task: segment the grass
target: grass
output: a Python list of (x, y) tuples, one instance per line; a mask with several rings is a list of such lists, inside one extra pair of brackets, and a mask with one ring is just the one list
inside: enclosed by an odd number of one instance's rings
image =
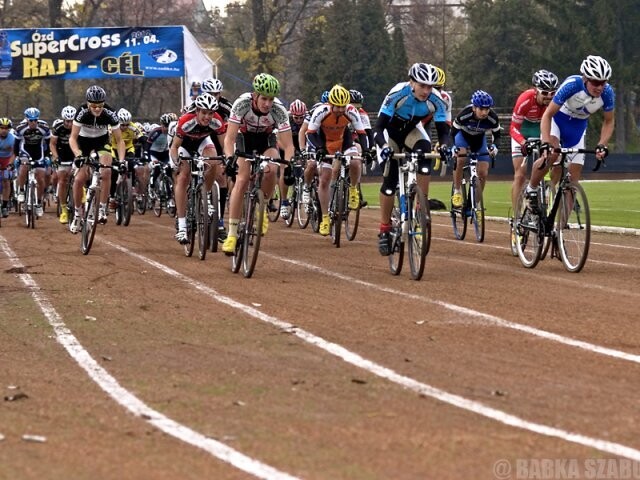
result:
[[(640, 229), (640, 182), (630, 181), (604, 181), (592, 182), (584, 181), (583, 184), (589, 201), (592, 225), (622, 227)], [(511, 198), (510, 194), (511, 182), (503, 181), (491, 181), (490, 176), (485, 192), (485, 203), (488, 216), (507, 217), (511, 207)], [(449, 203), (451, 185), (447, 182), (434, 181), (430, 186), (430, 197), (442, 200), (448, 207)], [(370, 205), (379, 206), (379, 183), (362, 184), (363, 195)]]

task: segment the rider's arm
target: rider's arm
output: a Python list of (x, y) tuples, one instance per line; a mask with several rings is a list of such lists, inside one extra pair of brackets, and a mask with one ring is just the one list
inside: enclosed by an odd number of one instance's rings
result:
[(230, 157), (234, 155), (235, 151), (235, 144), (238, 133), (240, 128), (240, 124), (235, 122), (228, 122), (224, 142), (224, 156)]
[(298, 139), (300, 148), (302, 151), (306, 150), (307, 146), (306, 141), (306, 133), (308, 129), (308, 121), (305, 119), (298, 133)]
[(603, 111), (603, 123), (601, 128), (600, 137), (598, 143), (600, 145), (607, 145), (613, 133), (615, 124), (615, 118), (614, 111)]
[(71, 132), (69, 140), (69, 144), (74, 156), (78, 157), (83, 154), (79, 146), (78, 140), (78, 136), (80, 131), (80, 125), (74, 123)]
[(52, 155), (52, 160), (53, 162), (57, 162), (59, 155), (57, 149), (57, 141), (58, 137), (53, 135), (52, 135), (49, 142), (49, 147)]
[(126, 154), (126, 150), (125, 145), (120, 128), (116, 128), (112, 130), (112, 134), (115, 138), (117, 147), (118, 159), (120, 162), (124, 161)]
[(387, 145), (386, 140), (384, 136), (384, 131), (390, 123), (391, 117), (384, 113), (380, 113), (376, 122), (374, 129), (374, 138), (375, 142), (378, 146), (382, 148)]
[(436, 121), (435, 124), (436, 129), (438, 138), (438, 141), (441, 146), (448, 146), (450, 140), (449, 135), (451, 128), (449, 124), (445, 121)]
[(552, 117), (561, 109), (561, 105), (556, 103), (552, 101), (547, 108), (542, 117), (540, 127), (540, 137), (542, 143), (549, 143), (551, 139), (551, 127)]
[(278, 142), (284, 151), (285, 156), (285, 160), (289, 161), (293, 160), (295, 152), (291, 129), (283, 131), (279, 130), (277, 134)]

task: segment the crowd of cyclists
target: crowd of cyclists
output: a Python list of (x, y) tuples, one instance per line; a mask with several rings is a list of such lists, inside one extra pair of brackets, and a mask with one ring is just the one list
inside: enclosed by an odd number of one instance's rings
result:
[[(173, 180), (173, 199), (177, 218), (175, 239), (182, 244), (188, 243), (186, 216), (187, 191), (194, 155), (206, 159), (205, 184), (209, 191), (216, 181), (220, 192), (219, 238), (223, 240), (222, 251), (232, 255), (236, 247), (243, 195), (249, 182), (249, 161), (237, 152), (260, 155), (289, 162), (287, 168), (267, 168), (261, 186), (266, 200), (272, 197), (277, 184), (281, 195), (280, 215), (286, 220), (292, 213), (287, 197), (299, 159), (304, 159), (302, 205), (310, 204), (310, 185), (317, 178), (319, 200), (323, 214), (318, 234), (329, 235), (328, 209), (331, 186), (338, 173), (332, 159), (337, 152), (350, 157), (348, 207), (355, 210), (364, 204), (358, 189), (364, 165), (379, 165), (383, 174), (379, 195), (380, 211), (378, 250), (383, 257), (390, 254), (391, 215), (398, 182), (398, 170), (394, 152), (439, 153), (442, 161), (454, 166), (451, 205), (458, 208), (462, 205), (461, 185), (463, 161), (453, 162), (452, 158), (463, 158), (475, 153), (481, 189), (486, 185), (490, 161), (497, 156), (501, 127), (491, 94), (477, 89), (454, 117), (451, 94), (445, 90), (446, 74), (439, 66), (417, 62), (410, 67), (407, 80), (392, 87), (384, 99), (373, 125), (363, 106), (363, 93), (338, 83), (320, 95), (319, 101), (311, 106), (297, 98), (287, 107), (278, 97), (281, 83), (271, 74), (260, 73), (253, 78), (252, 89), (231, 102), (223, 96), (222, 81), (213, 77), (192, 85), (190, 101), (179, 113), (163, 112), (157, 124), (137, 123), (126, 108), (115, 109), (107, 101), (107, 91), (95, 84), (88, 88), (82, 105), (64, 107), (51, 126), (41, 118), (39, 109), (31, 106), (24, 110), (24, 119), (15, 125), (8, 116), (0, 118), (0, 187), (2, 191), (2, 217), (8, 217), (11, 202), (24, 202), (24, 190), (28, 169), (35, 168), (39, 201), (50, 191), (60, 203), (59, 219), (73, 233), (78, 233), (89, 172), (86, 160), (93, 151), (98, 155), (103, 184), (111, 186), (101, 190), (98, 223), (105, 224), (113, 208), (117, 171), (110, 168), (113, 162), (124, 163), (133, 179), (137, 201), (145, 201), (163, 169)], [(608, 155), (607, 145), (614, 130), (614, 91), (608, 83), (613, 70), (605, 59), (590, 54), (581, 64), (579, 73), (560, 82), (554, 73), (542, 68), (533, 74), (531, 87), (520, 94), (516, 101), (509, 130), (514, 171), (512, 203), (524, 188), (531, 206), (535, 209), (537, 184), (549, 169), (558, 146), (584, 148), (588, 117), (602, 108), (605, 115), (595, 155), (600, 160)], [(419, 158), (417, 182), (428, 199), (432, 159)], [(531, 153), (531, 138), (540, 139), (540, 156), (527, 183), (527, 164), (522, 160)], [(581, 177), (584, 155), (573, 156), (569, 169), (576, 182)], [(73, 207), (71, 211), (63, 194), (72, 180)], [(36, 204), (36, 216), (43, 216), (43, 204)], [(436, 130), (437, 142), (432, 142), (429, 132)], [(262, 234), (267, 234), (268, 222), (264, 221)], [(228, 219), (223, 221), (228, 200)]]

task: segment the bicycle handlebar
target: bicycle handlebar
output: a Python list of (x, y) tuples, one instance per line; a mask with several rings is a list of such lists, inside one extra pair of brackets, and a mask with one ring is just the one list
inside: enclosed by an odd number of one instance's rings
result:
[(243, 152), (236, 151), (234, 155), (239, 158), (244, 158), (245, 160), (254, 161), (256, 160), (261, 161), (271, 162), (289, 166), (291, 163), (290, 161), (282, 160), (278, 158), (275, 158), (257, 154), (257, 153), (250, 154)]

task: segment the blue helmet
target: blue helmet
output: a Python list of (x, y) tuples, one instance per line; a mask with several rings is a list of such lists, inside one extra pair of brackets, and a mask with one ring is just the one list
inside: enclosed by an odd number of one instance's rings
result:
[(477, 90), (472, 94), (471, 99), (471, 103), (476, 107), (485, 108), (489, 108), (494, 105), (494, 101), (490, 94), (482, 90)]
[(326, 89), (322, 94), (320, 98), (320, 101), (323, 103), (328, 103), (329, 93), (328, 89), (327, 91)]
[(24, 112), (25, 117), (29, 120), (33, 121), (34, 120), (38, 120), (40, 116), (40, 112), (37, 108), (33, 107), (28, 107)]

